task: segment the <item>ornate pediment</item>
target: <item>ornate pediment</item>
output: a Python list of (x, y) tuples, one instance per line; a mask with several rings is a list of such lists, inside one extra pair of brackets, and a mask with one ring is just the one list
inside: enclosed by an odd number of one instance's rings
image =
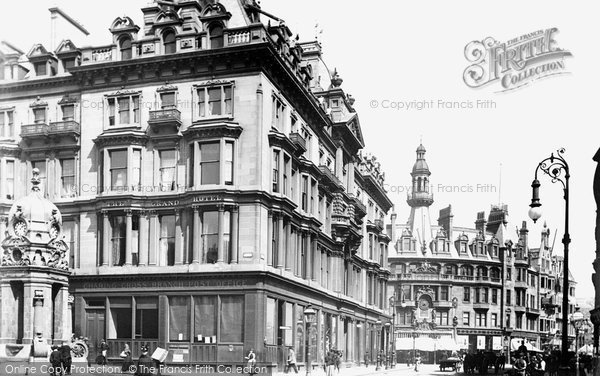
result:
[(211, 18), (219, 18), (228, 19), (231, 17), (231, 13), (229, 13), (221, 3), (216, 3), (212, 4), (207, 4), (207, 5), (202, 12), (201, 19)]
[(419, 265), (415, 268), (415, 272), (420, 273), (439, 273), (439, 268), (435, 265), (433, 265), (426, 261), (424, 261)]
[(136, 32), (140, 29), (133, 21), (130, 17), (125, 16), (123, 17), (117, 17), (112, 23), (109, 29), (111, 33), (130, 32)]
[(80, 50), (77, 48), (71, 40), (66, 39), (62, 41), (56, 49), (55, 52), (58, 55), (62, 55), (75, 53), (79, 53)]
[(156, 90), (160, 93), (163, 92), (170, 92), (177, 91), (178, 89), (178, 87), (167, 82)]
[(154, 20), (155, 25), (166, 24), (180, 23), (184, 21), (182, 19), (175, 11), (171, 10), (166, 10), (158, 13)]
[(27, 55), (28, 58), (42, 57), (46, 57), (50, 55), (50, 54), (42, 44), (35, 44), (31, 49)]
[(38, 96), (35, 101), (30, 104), (31, 109), (32, 108), (41, 107), (47, 107), (48, 105), (49, 104), (45, 101), (41, 100), (41, 98), (42, 97)]
[(67, 94), (63, 96), (58, 102), (59, 105), (65, 105), (77, 103), (78, 101), (76, 98), (72, 97), (71, 97)]

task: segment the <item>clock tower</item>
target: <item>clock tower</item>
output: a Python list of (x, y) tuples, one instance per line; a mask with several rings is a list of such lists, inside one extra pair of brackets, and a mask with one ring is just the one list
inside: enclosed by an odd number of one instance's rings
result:
[(34, 359), (44, 359), (48, 357), (50, 344), (68, 341), (71, 337), (71, 316), (68, 289), (69, 263), (68, 248), (63, 238), (61, 213), (55, 205), (44, 197), (39, 187), (40, 183), (39, 171), (34, 169), (30, 194), (14, 202), (9, 212), (6, 236), (2, 241), (2, 255), (0, 263), (0, 314), (2, 318), (0, 322), (0, 360), (21, 360), (33, 354)]

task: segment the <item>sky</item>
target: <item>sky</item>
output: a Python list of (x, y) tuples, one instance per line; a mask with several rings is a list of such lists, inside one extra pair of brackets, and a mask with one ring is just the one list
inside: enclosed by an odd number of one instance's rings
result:
[[(578, 282), (577, 297), (588, 298), (594, 295), (591, 279), (595, 248), (594, 232), (595, 212), (592, 184), (596, 164), (591, 159), (600, 146), (600, 128), (597, 123), (600, 51), (597, 47), (597, 1), (588, 0), (566, 3), (553, 0), (486, 2), (471, 0), (371, 1), (367, 3), (343, 0), (316, 1), (262, 0), (264, 10), (281, 18), (302, 41), (319, 38), (329, 70), (336, 68), (344, 80), (342, 88), (355, 98), (367, 151), (376, 155), (386, 174), (388, 193), (395, 205), (398, 221), (405, 222), (410, 212), (406, 199), (406, 186), (410, 184), (410, 173), (420, 139), (426, 148), (434, 199), (430, 216), (437, 219), (439, 210), (452, 204), (455, 226), (473, 227), (478, 210), (488, 213), (492, 204), (508, 204), (510, 228), (513, 232), (525, 219), (530, 230), (530, 242), (537, 246), (544, 221), (556, 233), (555, 252), (562, 254), (561, 240), (564, 230), (564, 203), (560, 185), (541, 176), (541, 200), (544, 215), (535, 225), (527, 216), (531, 195), (531, 183), (537, 164), (562, 146), (571, 169), (570, 214), (571, 270)], [(498, 93), (498, 85), (473, 90), (463, 82), (463, 72), (469, 64), (464, 55), (465, 46), (472, 41), (492, 37), (502, 42), (539, 30), (556, 27), (559, 31), (555, 36), (556, 45), (574, 54), (565, 61), (568, 73), (540, 80), (518, 90)], [(85, 26), (91, 34), (85, 43), (95, 45), (110, 43), (108, 27), (117, 16), (129, 15), (139, 25), (143, 24), (140, 8), (149, 2), (144, 0), (89, 2), (70, 0), (54, 2), (37, 0), (27, 2), (27, 30), (21, 17), (7, 17), (0, 25), (0, 39), (9, 41), (26, 51), (35, 43), (50, 44), (50, 7), (56, 5)], [(3, 14), (20, 14), (23, 10), (20, 2), (7, 2), (3, 7)], [(418, 102), (434, 104), (419, 110), (414, 107)], [(405, 103), (404, 108), (391, 108), (393, 103)], [(478, 109), (477, 103), (489, 105)]]

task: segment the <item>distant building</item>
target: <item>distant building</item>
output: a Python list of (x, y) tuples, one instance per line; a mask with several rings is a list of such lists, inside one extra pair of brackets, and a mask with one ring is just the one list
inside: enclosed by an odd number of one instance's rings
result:
[[(554, 253), (550, 230), (544, 226), (539, 247), (534, 247), (530, 240), (525, 221), (517, 232), (508, 225), (508, 209), (506, 205), (493, 205), (487, 219), (484, 212), (478, 212), (474, 227), (459, 227), (454, 224), (451, 205), (441, 210), (436, 223), (431, 221), (429, 210), (434, 201), (430, 180), (431, 173), (425, 158), (425, 148), (421, 144), (417, 150), (417, 158), (411, 173), (413, 187), (406, 200), (411, 209), (409, 220), (405, 223), (396, 223), (396, 213), (391, 213), (392, 223), (387, 228), (393, 244), (388, 259), (392, 274), (389, 294), (396, 297), (396, 340), (400, 360), (409, 355), (413, 347), (427, 350), (429, 361), (434, 359), (434, 350), (452, 348), (447, 338), (455, 338), (460, 348), (473, 352), (480, 350), (499, 351), (508, 344), (508, 339), (503, 339), (503, 333), (510, 332), (514, 344), (519, 340), (524, 340), (537, 348), (555, 345), (561, 320), (560, 303), (562, 299), (561, 283), (562, 273), (562, 257)], [(574, 300), (575, 280), (569, 275), (571, 284), (569, 295)], [(570, 304), (571, 313), (575, 303)]]
[[(300, 365), (306, 365), (307, 343), (314, 367), (321, 365), (328, 349), (342, 350), (345, 364), (359, 363), (388, 343), (384, 323), (389, 322), (387, 291), (387, 247), (390, 240), (384, 230), (384, 219), (392, 204), (384, 189), (384, 174), (376, 158), (361, 153), (365, 145), (353, 98), (344, 92), (340, 75), (325, 68), (318, 41), (300, 43), (283, 21), (266, 14), (255, 1), (222, 0), (218, 2), (196, 1), (156, 1), (143, 8), (143, 24), (137, 26), (130, 17), (117, 17), (110, 25), (110, 39), (102, 46), (83, 47), (64, 39), (53, 52), (38, 43), (26, 53), (4, 42), (0, 48), (0, 235), (13, 225), (5, 221), (15, 200), (27, 194), (32, 169), (40, 169), (41, 194), (56, 204), (63, 216), (61, 233), (69, 247), (68, 291), (73, 298), (73, 333), (88, 337), (92, 361), (103, 338), (109, 343), (109, 358), (116, 358), (127, 343), (137, 358), (141, 344), (171, 350), (167, 362), (206, 364), (240, 363), (253, 347), (259, 362), (284, 367), (288, 346), (294, 347)], [(31, 342), (32, 331), (21, 317), (0, 323), (0, 338), (16, 342)], [(14, 300), (32, 307), (29, 285), (22, 289), (2, 289), (3, 318)], [(316, 312), (310, 331), (303, 312), (310, 305)], [(63, 339), (62, 332), (43, 333), (51, 342)]]

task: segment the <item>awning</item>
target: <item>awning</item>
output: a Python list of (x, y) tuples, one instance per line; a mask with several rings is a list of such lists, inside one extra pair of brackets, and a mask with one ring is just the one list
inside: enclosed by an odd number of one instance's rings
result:
[(423, 337), (417, 337), (415, 340), (415, 349), (422, 351), (435, 351), (435, 340), (429, 337), (425, 337), (421, 336)]
[(395, 347), (396, 350), (412, 350), (413, 348), (414, 343), (413, 342), (413, 338), (409, 337), (406, 337), (402, 338), (396, 338)]
[(458, 351), (459, 347), (452, 337), (441, 337), (440, 339), (435, 342), (436, 351), (437, 350)]
[[(512, 338), (511, 341), (511, 351), (517, 351), (520, 346), (523, 339), (521, 338)], [(526, 347), (528, 351), (535, 352), (544, 352), (538, 348), (530, 343), (526, 341), (525, 342), (525, 347)]]
[(578, 348), (578, 353), (593, 354), (593, 350), (594, 350), (592, 345), (587, 344), (587, 345), (582, 346), (579, 350)]

